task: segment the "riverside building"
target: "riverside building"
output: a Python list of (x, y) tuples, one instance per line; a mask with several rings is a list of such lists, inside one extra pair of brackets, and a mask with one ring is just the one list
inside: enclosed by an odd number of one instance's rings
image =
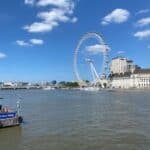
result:
[(150, 69), (145, 69), (138, 67), (140, 66), (135, 65), (133, 61), (128, 59), (124, 57), (116, 57), (112, 59), (112, 62), (110, 68), (110, 87), (115, 88), (150, 88)]
[(128, 72), (129, 72), (133, 73), (134, 71), (138, 66), (135, 65), (132, 60), (128, 60), (127, 58), (123, 57), (116, 57), (112, 59), (111, 67), (110, 68), (111, 74), (124, 74)]

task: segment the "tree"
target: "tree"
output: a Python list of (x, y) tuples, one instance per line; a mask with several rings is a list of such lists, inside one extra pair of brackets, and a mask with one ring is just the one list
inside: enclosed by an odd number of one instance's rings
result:
[(54, 85), (58, 84), (57, 83), (57, 82), (58, 81), (54, 80), (50, 82)]
[(107, 84), (105, 83), (103, 85), (105, 89), (107, 86)]

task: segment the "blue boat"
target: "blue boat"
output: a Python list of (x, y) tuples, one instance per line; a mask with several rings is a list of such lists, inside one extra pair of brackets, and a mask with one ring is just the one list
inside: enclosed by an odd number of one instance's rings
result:
[(19, 112), (20, 105), (21, 104), (17, 103), (17, 111), (11, 111), (6, 108), (7, 107), (2, 107), (2, 105), (0, 105), (0, 128), (10, 127), (20, 125), (23, 121), (23, 119)]

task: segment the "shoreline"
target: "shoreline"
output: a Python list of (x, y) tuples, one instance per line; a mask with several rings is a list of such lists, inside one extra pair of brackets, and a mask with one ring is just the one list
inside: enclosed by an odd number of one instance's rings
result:
[[(121, 92), (126, 91), (140, 91), (144, 92), (149, 91), (150, 93), (150, 88), (127, 88), (129, 89), (125, 88), (124, 89), (122, 88), (112, 88), (114, 89), (110, 88), (101, 88), (98, 90), (96, 91), (102, 91), (115, 92), (119, 92), (123, 91)], [(44, 90), (42, 87), (38, 88), (40, 87), (36, 87), (28, 88), (23, 87), (21, 88), (0, 88), (0, 91), (4, 91), (7, 90), (5, 91), (10, 90), (43, 90), (44, 92)], [(45, 90), (45, 91), (62, 90), (66, 90), (79, 91), (85, 91), (80, 89), (81, 88), (71, 88), (65, 87), (67, 88), (54, 88), (53, 90), (49, 89), (50, 90)]]

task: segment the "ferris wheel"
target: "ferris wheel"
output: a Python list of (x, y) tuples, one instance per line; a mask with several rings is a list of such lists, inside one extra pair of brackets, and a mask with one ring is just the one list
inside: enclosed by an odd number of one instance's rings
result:
[[(105, 43), (102, 36), (95, 32), (88, 32), (80, 38), (79, 42), (74, 52), (74, 56), (73, 67), (75, 76), (78, 81), (79, 82), (85, 80), (85, 77), (83, 80), (81, 73), (82, 72), (84, 72), (85, 75), (84, 69), (83, 67), (81, 71), (79, 68), (79, 67), (81, 59), (83, 60), (82, 63), (84, 62), (88, 65), (92, 78), (91, 82), (97, 82), (99, 79), (104, 78), (106, 79), (108, 75), (109, 71), (109, 66), (108, 68), (109, 62), (109, 57), (108, 52), (109, 54), (109, 48)], [(89, 51), (84, 50), (84, 51), (81, 50), (83, 46), (81, 45), (85, 44), (86, 46), (86, 41), (91, 40), (93, 39), (96, 40), (98, 44), (96, 45), (100, 45), (99, 48), (103, 48), (103, 50), (98, 49), (100, 50), (97, 52), (101, 53), (101, 65), (96, 66), (95, 61), (97, 60), (93, 60), (96, 58), (91, 58), (91, 55), (88, 55)], [(94, 53), (97, 54), (97, 58), (96, 59), (99, 60), (100, 58), (98, 53)], [(101, 67), (98, 73), (99, 66), (101, 66)], [(80, 56), (82, 53), (82, 59)]]

